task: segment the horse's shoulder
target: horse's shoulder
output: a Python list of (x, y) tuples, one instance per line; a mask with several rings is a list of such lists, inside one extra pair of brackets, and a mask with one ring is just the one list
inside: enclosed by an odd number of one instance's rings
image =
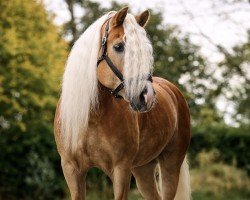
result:
[(61, 98), (60, 98), (57, 103), (55, 114), (54, 118), (54, 122), (55, 128), (60, 122), (60, 110), (61, 102)]
[(61, 155), (64, 150), (61, 138), (62, 138), (61, 135), (61, 125), (60, 110), (61, 102), (61, 98), (60, 98), (57, 103), (55, 114), (54, 121), (54, 135), (57, 145), (58, 150)]

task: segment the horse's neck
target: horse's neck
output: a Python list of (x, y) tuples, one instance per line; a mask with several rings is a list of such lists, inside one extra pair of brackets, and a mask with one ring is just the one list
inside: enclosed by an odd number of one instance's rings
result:
[(128, 113), (127, 111), (131, 112), (129, 106), (129, 104), (123, 99), (118, 99), (113, 96), (110, 92), (109, 89), (100, 84), (98, 86), (98, 105), (95, 112), (91, 114), (91, 119), (89, 120), (97, 120), (101, 122), (108, 120), (112, 118), (114, 119), (117, 115), (127, 115)]
[(110, 92), (108, 88), (105, 87), (99, 83), (98, 86), (98, 111), (101, 112), (106, 112), (112, 110), (114, 105), (112, 105), (116, 102), (114, 102), (114, 98)]

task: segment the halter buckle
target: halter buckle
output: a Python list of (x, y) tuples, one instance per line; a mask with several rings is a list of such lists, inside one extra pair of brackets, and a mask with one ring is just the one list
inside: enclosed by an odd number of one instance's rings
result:
[(106, 46), (105, 45), (107, 41), (107, 37), (105, 35), (102, 40), (102, 46)]

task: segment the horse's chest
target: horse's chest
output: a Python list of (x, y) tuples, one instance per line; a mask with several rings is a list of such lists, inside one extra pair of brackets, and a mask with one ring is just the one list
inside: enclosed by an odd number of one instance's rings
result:
[(131, 123), (127, 124), (126, 118), (122, 120), (115, 117), (112, 121), (104, 123), (90, 123), (90, 125), (84, 139), (84, 147), (91, 161), (96, 165), (106, 165), (106, 163), (110, 163), (114, 164), (120, 162), (132, 162), (138, 150), (139, 144), (139, 138), (138, 127), (135, 123)]
[(174, 132), (175, 120), (171, 122), (172, 116), (165, 114), (156, 118), (147, 114), (137, 116), (131, 115), (116, 115), (109, 118), (108, 117), (90, 123), (89, 129), (85, 136), (84, 142), (86, 151), (91, 160), (98, 165), (100, 162), (107, 163), (128, 162), (135, 166), (144, 164), (152, 160), (158, 156), (169, 141)]
[(150, 116), (147, 117), (151, 119), (147, 121), (147, 118), (142, 118), (142, 119), (139, 124), (140, 124), (139, 141), (139, 146), (137, 154), (134, 161), (134, 165), (142, 165), (149, 162), (157, 157), (167, 145), (173, 136), (176, 130), (176, 122), (177, 122), (175, 117), (173, 117), (171, 113), (168, 113), (158, 117), (159, 118), (154, 118)]

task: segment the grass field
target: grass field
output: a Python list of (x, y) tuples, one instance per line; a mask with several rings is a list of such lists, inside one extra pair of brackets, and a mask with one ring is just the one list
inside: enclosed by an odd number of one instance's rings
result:
[[(233, 191), (223, 192), (215, 194), (204, 191), (194, 191), (192, 194), (192, 200), (249, 200), (250, 198), (250, 191), (237, 191), (231, 190)], [(87, 200), (113, 200), (112, 194), (104, 195), (97, 191), (88, 191), (87, 196)], [(129, 200), (144, 200), (136, 189), (135, 189), (131, 191), (129, 196)]]
[[(196, 191), (192, 193), (192, 200), (249, 200), (250, 198), (249, 194), (243, 191), (244, 192), (238, 191), (231, 191), (226, 193), (220, 194), (212, 194), (200, 191)], [(89, 191), (87, 196), (87, 200), (113, 200), (112, 196), (108, 197), (109, 196), (104, 196), (99, 193), (96, 191)], [(129, 199), (130, 200), (143, 200), (143, 199), (137, 190), (133, 190), (130, 192)]]

